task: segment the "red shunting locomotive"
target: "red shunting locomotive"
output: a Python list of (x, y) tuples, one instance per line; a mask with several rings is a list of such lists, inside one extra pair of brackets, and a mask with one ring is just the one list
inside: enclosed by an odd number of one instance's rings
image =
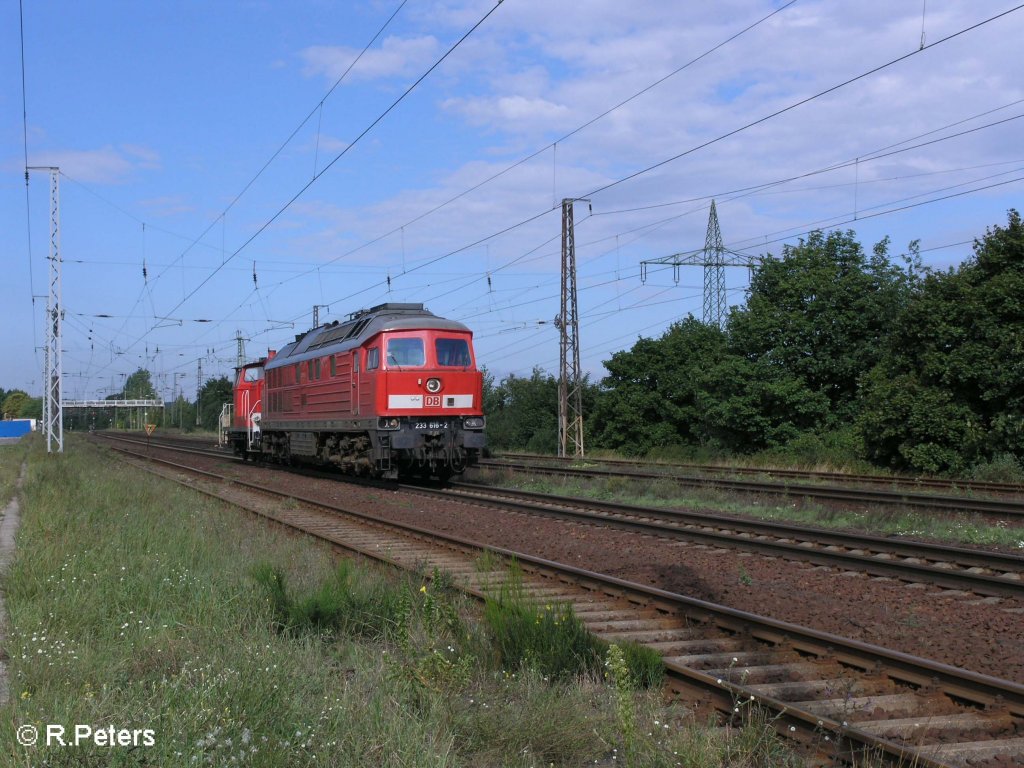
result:
[(248, 458), (333, 465), (348, 473), (383, 478), (420, 476), (447, 479), (474, 463), (485, 444), (482, 405), (482, 373), (476, 369), (471, 330), (460, 323), (435, 316), (420, 304), (388, 303), (354, 313), (346, 321), (327, 324), (301, 334), (280, 351), (238, 370), (234, 395), (234, 414), (229, 438), (236, 453)]

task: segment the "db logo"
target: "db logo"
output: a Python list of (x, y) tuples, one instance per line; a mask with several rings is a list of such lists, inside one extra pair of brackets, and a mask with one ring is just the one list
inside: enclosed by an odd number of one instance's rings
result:
[(425, 407), (441, 407), (441, 395), (426, 395), (424, 402)]

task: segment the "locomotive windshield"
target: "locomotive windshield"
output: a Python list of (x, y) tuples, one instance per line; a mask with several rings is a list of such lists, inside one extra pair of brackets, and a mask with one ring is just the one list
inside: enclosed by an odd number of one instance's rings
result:
[(244, 381), (249, 382), (254, 382), (262, 380), (264, 377), (264, 369), (260, 367), (245, 368)]
[(438, 338), (435, 342), (436, 359), (439, 366), (456, 367), (469, 367), (471, 362), (468, 343), (466, 339), (444, 338)]
[(390, 338), (387, 343), (387, 361), (389, 365), (395, 365), (401, 367), (419, 367), (425, 364), (424, 344), (422, 338)]

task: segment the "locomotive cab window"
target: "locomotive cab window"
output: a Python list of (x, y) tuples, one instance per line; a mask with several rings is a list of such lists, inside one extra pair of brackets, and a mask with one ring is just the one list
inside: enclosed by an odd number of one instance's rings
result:
[(464, 339), (448, 338), (438, 338), (435, 342), (435, 352), (438, 366), (467, 368), (471, 365), (468, 341)]
[(387, 341), (387, 362), (389, 366), (406, 367), (420, 367), (425, 364), (424, 345), (422, 338), (392, 338)]
[(374, 370), (379, 368), (379, 362), (380, 350), (376, 346), (367, 350), (367, 360), (366, 367), (367, 371)]
[(244, 381), (249, 382), (254, 382), (262, 380), (264, 376), (264, 369), (258, 367), (256, 368), (246, 368), (244, 374)]

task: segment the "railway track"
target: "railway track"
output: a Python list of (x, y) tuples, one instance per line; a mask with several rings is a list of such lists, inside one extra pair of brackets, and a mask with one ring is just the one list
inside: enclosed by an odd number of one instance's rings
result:
[[(915, 490), (934, 489), (941, 491), (965, 491), (989, 495), (1001, 495), (1006, 494), (1024, 496), (1024, 485), (1013, 483), (1005, 483), (964, 479), (950, 480), (938, 478), (876, 475), (766, 467), (728, 466), (711, 464), (655, 462), (620, 459), (585, 459), (588, 464), (614, 467), (618, 466), (642, 469), (663, 470), (670, 473), (682, 470), (707, 474), (742, 475), (754, 475), (772, 478), (817, 481), (832, 484), (879, 486), (894, 489), (899, 488)], [(503, 453), (499, 458), (517, 462), (544, 461), (562, 465), (580, 462), (573, 458), (511, 453)]]
[(756, 705), (770, 712), (775, 729), (834, 759), (863, 762), (866, 757), (892, 765), (915, 765), (923, 768), (1018, 765), (1024, 755), (1024, 686), (759, 616), (504, 549), (483, 547), (471, 541), (399, 524), (336, 505), (115, 447), (133, 463), (289, 528), (306, 533), (338, 548), (408, 569), (437, 568), (451, 574), (456, 585), (481, 599), (492, 593), (508, 577), (506, 568), (482, 568), (482, 562), (515, 558), (523, 572), (523, 588), (533, 601), (570, 604), (592, 633), (610, 642), (631, 640), (647, 645), (662, 654), (671, 686), (692, 701), (699, 701), (731, 718), (736, 710)]
[(441, 490), (402, 485), (411, 492), (498, 506), (512, 511), (610, 527), (716, 547), (740, 549), (769, 556), (808, 562), (849, 571), (857, 571), (914, 584), (928, 584), (975, 595), (1024, 599), (1024, 556), (871, 536), (826, 531), (822, 529), (686, 511), (660, 509), (499, 488), (460, 482)]
[[(519, 513), (555, 517), (579, 523), (615, 528), (714, 547), (751, 551), (767, 556), (807, 562), (844, 571), (857, 571), (910, 584), (927, 584), (971, 596), (1024, 599), (1024, 556), (842, 532), (832, 532), (817, 528), (710, 514), (696, 511), (669, 510), (499, 488), (468, 483), (451, 483), (447, 489), (434, 489), (416, 485), (401, 485), (405, 491), (497, 507)], [(172, 443), (153, 447), (169, 447), (178, 452), (236, 460), (231, 454), (214, 449)], [(103, 436), (137, 446), (147, 445), (142, 440), (107, 435)]]
[(1010, 498), (998, 499), (919, 493), (909, 491), (854, 488), (762, 480), (746, 480), (675, 474), (647, 471), (623, 471), (594, 469), (481, 459), (478, 466), (482, 468), (525, 473), (596, 479), (623, 478), (633, 480), (667, 480), (683, 487), (708, 488), (745, 493), (777, 495), (847, 504), (870, 504), (958, 512), (967, 512), (1024, 522), (1024, 501)]

